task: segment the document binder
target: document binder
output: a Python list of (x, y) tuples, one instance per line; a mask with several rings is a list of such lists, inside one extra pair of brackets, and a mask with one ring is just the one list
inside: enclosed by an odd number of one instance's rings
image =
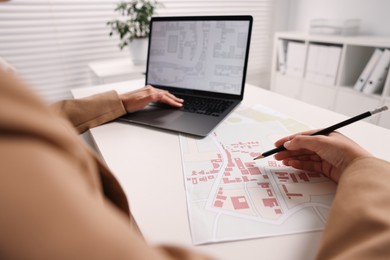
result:
[(305, 79), (308, 81), (312, 82), (316, 82), (317, 77), (318, 73), (319, 54), (319, 50), (320, 46), (316, 44), (311, 44), (309, 45), (308, 54), (307, 63), (305, 75)]
[(365, 85), (378, 62), (383, 53), (384, 52), (380, 49), (376, 48), (370, 58), (354, 86), (354, 89), (358, 91), (362, 91)]
[(336, 46), (330, 45), (330, 46), (318, 44), (310, 44), (309, 47), (307, 63), (305, 77), (306, 80), (311, 82), (326, 85), (334, 85), (336, 81), (337, 72), (340, 58), (341, 50), (341, 46)]
[(285, 74), (286, 70), (286, 56), (287, 42), (284, 40), (279, 39), (277, 45), (277, 53), (278, 69), (280, 73)]
[(287, 50), (286, 71), (286, 75), (300, 78), (303, 77), (303, 73), (305, 60), (305, 44), (301, 42), (299, 42), (289, 41), (287, 46)]
[(340, 46), (325, 46), (322, 48), (326, 48), (326, 53), (328, 54), (326, 58), (327, 60), (325, 68), (325, 73), (324, 84), (333, 86), (336, 82), (338, 68), (342, 49)]
[(386, 49), (385, 49), (369, 78), (363, 89), (363, 93), (370, 94), (377, 94), (381, 93), (382, 90), (388, 73), (390, 62), (390, 50)]

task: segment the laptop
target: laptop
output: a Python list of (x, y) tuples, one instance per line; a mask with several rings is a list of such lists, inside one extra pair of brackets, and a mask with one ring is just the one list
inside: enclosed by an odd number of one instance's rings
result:
[(153, 103), (142, 110), (124, 115), (120, 120), (152, 127), (203, 137), (207, 136), (243, 99), (253, 19), (252, 16), (189, 16), (185, 17), (155, 17), (151, 19), (149, 43), (146, 72), (146, 85), (151, 85), (157, 88), (163, 89), (185, 100), (182, 108), (174, 108), (161, 103)]

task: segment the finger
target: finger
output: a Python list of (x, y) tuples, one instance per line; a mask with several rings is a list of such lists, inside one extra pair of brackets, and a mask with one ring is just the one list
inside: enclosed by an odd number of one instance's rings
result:
[(183, 99), (177, 97), (171, 93), (167, 91), (165, 91), (165, 94), (170, 98), (176, 102), (181, 103), (185, 102), (184, 101)]
[(286, 149), (291, 151), (298, 150), (302, 150), (302, 149), (311, 151), (318, 154), (318, 152), (321, 148), (322, 146), (327, 144), (326, 140), (324, 139), (328, 137), (326, 137), (321, 135), (310, 136), (304, 135), (297, 135), (292, 139), (283, 144)]
[(154, 86), (149, 85), (145, 85), (144, 87), (128, 92), (130, 94), (138, 94), (138, 96), (148, 97), (152, 97), (154, 94), (158, 93), (162, 93), (165, 91), (152, 87)]
[(279, 152), (273, 156), (277, 160), (282, 160), (287, 158), (291, 158), (299, 156), (312, 155), (314, 155), (314, 153), (310, 151), (306, 150), (302, 150), (294, 151), (287, 150)]
[(169, 92), (165, 90), (157, 89), (150, 85), (146, 85), (146, 86), (140, 89), (139, 88), (139, 92), (146, 92), (148, 97), (150, 97), (151, 102), (157, 102), (157, 101), (161, 102), (166, 103), (173, 106), (182, 106), (183, 101), (184, 100), (177, 97)]
[[(155, 88), (154, 87), (150, 85), (146, 85), (145, 87), (141, 89), (141, 90), (149, 92), (149, 94), (158, 93), (162, 93), (161, 98), (165, 97), (164, 96), (171, 99), (172, 100), (176, 102), (181, 103), (183, 102), (183, 99), (177, 97), (168, 91)], [(158, 101), (160, 100), (156, 100), (154, 101)], [(157, 97), (159, 96), (158, 94)]]
[(278, 140), (274, 143), (276, 147), (283, 145), (285, 144), (283, 143), (285, 143), (293, 138), (294, 138), (295, 135), (289, 135), (291, 136), (287, 136), (282, 138)]
[(183, 102), (184, 101), (167, 92), (162, 91), (151, 95), (154, 102), (157, 101), (165, 103), (169, 105), (177, 107), (181, 107)]
[(299, 154), (291, 156), (291, 155), (283, 157), (279, 159), (279, 158), (276, 160), (292, 160), (309, 161), (314, 161), (318, 162), (323, 160), (316, 154), (310, 153), (311, 154), (307, 153), (309, 154)]
[(307, 171), (319, 172), (323, 172), (322, 169), (322, 162), (316, 161), (304, 161), (291, 159), (291, 160), (288, 159), (283, 161), (283, 164), (287, 166), (290, 166), (296, 169)]
[(168, 94), (168, 95), (163, 96), (161, 100), (161, 102), (167, 103), (167, 104), (175, 106), (182, 106), (184, 101), (183, 99), (178, 98), (175, 96), (169, 93)]
[(318, 129), (312, 129), (314, 130), (310, 130), (301, 132), (291, 135), (284, 137), (280, 139), (275, 142), (275, 146), (280, 146), (284, 144), (286, 142), (291, 140), (297, 136), (302, 135), (310, 135), (318, 131)]

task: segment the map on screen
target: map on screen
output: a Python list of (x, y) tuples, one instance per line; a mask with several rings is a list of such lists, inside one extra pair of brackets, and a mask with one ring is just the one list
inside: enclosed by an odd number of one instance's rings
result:
[(197, 90), (239, 95), (241, 91), (242, 82), (244, 77), (245, 59), (249, 29), (249, 21), (219, 20), (205, 20), (203, 21), (155, 21), (152, 26), (148, 64), (147, 84), (192, 89)]

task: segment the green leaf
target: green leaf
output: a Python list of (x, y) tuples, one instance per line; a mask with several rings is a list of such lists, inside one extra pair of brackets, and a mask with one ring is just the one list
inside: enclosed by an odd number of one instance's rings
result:
[(126, 21), (119, 20), (115, 19), (107, 22), (106, 25), (110, 27), (111, 30), (109, 34), (111, 36), (115, 33), (119, 35), (121, 41), (119, 45), (120, 49), (122, 49), (128, 45), (128, 41), (131, 41), (135, 38), (144, 38), (149, 36), (150, 30), (150, 20), (154, 13), (156, 8), (163, 7), (163, 4), (157, 1), (153, 0), (130, 0), (126, 1), (122, 1), (118, 3), (114, 11), (119, 13), (122, 16), (126, 18)]

